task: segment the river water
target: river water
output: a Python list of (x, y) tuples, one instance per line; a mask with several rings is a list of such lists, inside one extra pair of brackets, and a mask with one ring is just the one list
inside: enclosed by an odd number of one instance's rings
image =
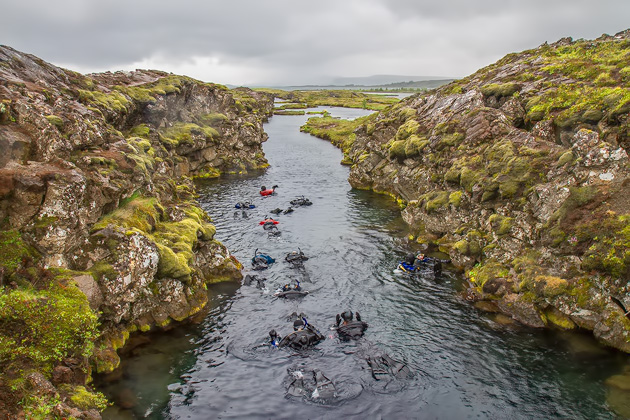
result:
[[(409, 278), (392, 274), (397, 262), (410, 248), (398, 206), (386, 196), (351, 189), (347, 182), (348, 168), (340, 165), (342, 153), (328, 143), (298, 131), (308, 116), (274, 116), (265, 128), (270, 138), (263, 148), (271, 166), (265, 173), (247, 177), (225, 177), (199, 185), (201, 206), (213, 217), (218, 237), (245, 266), (245, 274), (251, 273), (250, 260), (256, 249), (278, 259), (268, 270), (255, 273), (267, 278), (265, 289), (232, 283), (210, 286), (208, 311), (201, 323), (150, 336), (150, 342), (135, 347), (123, 360), (121, 374), (100, 387), (120, 406), (108, 410), (104, 418), (245, 419), (290, 418), (389, 418), (452, 419), (478, 418), (543, 419), (551, 418), (594, 419), (616, 418), (606, 403), (605, 378), (619, 372), (627, 357), (599, 346), (588, 334), (532, 330), (508, 323), (505, 317), (483, 314), (460, 299), (462, 276), (446, 268), (441, 275)], [(269, 330), (276, 329), (283, 336), (292, 330), (291, 313), (301, 313), (328, 338), (310, 350), (300, 352), (263, 346)], [(337, 397), (324, 401), (311, 397), (290, 397), (285, 394), (292, 377), (288, 371), (319, 369), (336, 385)], [(331, 328), (336, 314), (347, 309), (360, 312), (369, 327), (359, 342), (341, 342)], [(411, 368), (412, 378), (373, 377), (364, 357), (382, 351)], [(275, 216), (281, 235), (270, 237), (258, 223), (275, 208), (287, 209), (290, 199), (306, 195), (314, 205), (295, 208), (293, 213)], [(297, 279), (310, 294), (299, 301), (274, 298), (273, 289)], [(301, 270), (291, 268), (283, 256), (299, 248), (310, 258)], [(363, 110), (327, 108), (335, 115), (350, 119), (365, 114)], [(261, 198), (258, 193), (261, 186), (278, 185), (277, 195)], [(235, 210), (234, 204), (243, 200), (251, 200), (257, 208), (243, 212)]]

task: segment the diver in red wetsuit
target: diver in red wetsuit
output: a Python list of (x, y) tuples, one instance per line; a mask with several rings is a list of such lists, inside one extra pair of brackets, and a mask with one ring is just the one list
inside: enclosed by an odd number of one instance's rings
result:
[(272, 195), (275, 193), (275, 189), (279, 186), (275, 185), (270, 189), (266, 189), (265, 185), (261, 187), (260, 195), (263, 196), (267, 196)]

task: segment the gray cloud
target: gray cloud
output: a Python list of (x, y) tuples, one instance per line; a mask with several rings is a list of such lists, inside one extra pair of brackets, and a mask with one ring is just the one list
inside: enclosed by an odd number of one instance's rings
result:
[(528, 0), (486, 0), (482, 1), (460, 0), (427, 1), (419, 0), (322, 0), (317, 2), (279, 0), (257, 1), (248, 0), (220, 1), (181, 0), (177, 3), (147, 0), (94, 2), (81, 0), (25, 0), (2, 5), (3, 23), (0, 27), (0, 42), (59, 65), (84, 72), (133, 68), (138, 65), (157, 66), (166, 71), (183, 72), (200, 79), (222, 83), (306, 83), (322, 81), (325, 77), (385, 74), (463, 76), (496, 60), (507, 53), (535, 47), (545, 41), (552, 42), (564, 36), (592, 38), (604, 33), (613, 33), (627, 28), (630, 4), (627, 0)]

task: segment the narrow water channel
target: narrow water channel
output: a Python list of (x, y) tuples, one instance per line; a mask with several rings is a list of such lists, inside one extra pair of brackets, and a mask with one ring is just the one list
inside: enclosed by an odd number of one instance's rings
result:
[[(411, 418), (434, 419), (491, 418), (529, 419), (540, 418), (615, 419), (606, 402), (605, 378), (618, 372), (626, 357), (598, 346), (589, 335), (533, 330), (501, 322), (470, 307), (457, 295), (462, 279), (448, 269), (436, 278), (404, 278), (391, 273), (408, 248), (405, 227), (396, 204), (390, 198), (349, 188), (347, 168), (339, 164), (343, 154), (328, 143), (298, 131), (308, 116), (274, 116), (265, 128), (270, 138), (263, 148), (271, 166), (264, 174), (247, 177), (226, 177), (200, 185), (201, 203), (217, 225), (217, 236), (250, 271), (250, 260), (256, 249), (278, 259), (267, 271), (257, 273), (267, 278), (265, 290), (253, 286), (222, 284), (211, 287), (209, 311), (200, 323), (150, 337), (152, 342), (137, 346), (123, 361), (122, 374), (102, 387), (120, 406), (107, 412), (105, 418), (204, 419), (233, 418)], [(301, 312), (328, 338), (309, 351), (299, 352), (262, 346), (272, 328), (284, 336), (293, 329), (288, 315)], [(334, 383), (338, 397), (325, 401), (309, 397), (288, 397), (286, 393), (293, 369), (319, 369)], [(336, 314), (347, 309), (360, 312), (370, 327), (360, 342), (341, 342), (331, 329)], [(414, 376), (409, 379), (382, 378), (376, 381), (364, 357), (379, 350), (410, 366)], [(287, 209), (290, 199), (306, 195), (314, 205), (296, 208), (293, 213), (278, 215), (280, 236), (270, 237), (258, 223), (275, 208)], [(301, 300), (284, 300), (273, 297), (273, 289), (297, 279), (310, 294)], [(290, 268), (283, 256), (299, 247), (309, 258), (303, 271)], [(364, 114), (363, 110), (329, 109), (335, 115), (350, 119)], [(258, 193), (261, 186), (278, 185), (276, 196), (261, 198)], [(250, 199), (257, 208), (244, 212), (235, 210), (235, 203)]]

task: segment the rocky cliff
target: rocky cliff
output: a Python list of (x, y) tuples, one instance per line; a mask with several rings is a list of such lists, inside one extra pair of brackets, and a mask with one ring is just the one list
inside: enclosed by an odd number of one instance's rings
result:
[[(352, 166), (349, 181), (355, 187), (384, 192), (398, 198), (405, 207), (403, 215), (418, 242), (435, 245), (449, 253), (455, 265), (465, 269), (470, 282), (469, 300), (484, 300), (483, 307), (507, 313), (520, 322), (534, 327), (585, 328), (606, 344), (630, 353), (630, 188), (630, 114), (630, 31), (589, 41), (565, 39), (524, 52), (512, 54), (470, 76), (426, 94), (413, 96), (379, 113), (356, 122), (356, 130), (341, 143)], [(334, 122), (314, 119), (304, 129), (311, 132), (341, 131)]]
[(85, 389), (92, 365), (99, 373), (114, 369), (120, 361), (116, 352), (134, 331), (163, 327), (191, 316), (205, 307), (207, 282), (240, 277), (240, 264), (214, 236), (215, 230), (208, 215), (197, 205), (192, 177), (213, 177), (225, 172), (242, 173), (268, 166), (260, 145), (267, 139), (261, 124), (272, 113), (273, 97), (246, 89), (232, 89), (158, 71), (142, 71), (83, 75), (53, 66), (35, 57), (3, 46), (0, 50), (0, 355), (2, 366), (0, 385), (0, 412), (9, 415), (33, 415), (43, 410), (46, 415), (97, 417), (104, 398)]

